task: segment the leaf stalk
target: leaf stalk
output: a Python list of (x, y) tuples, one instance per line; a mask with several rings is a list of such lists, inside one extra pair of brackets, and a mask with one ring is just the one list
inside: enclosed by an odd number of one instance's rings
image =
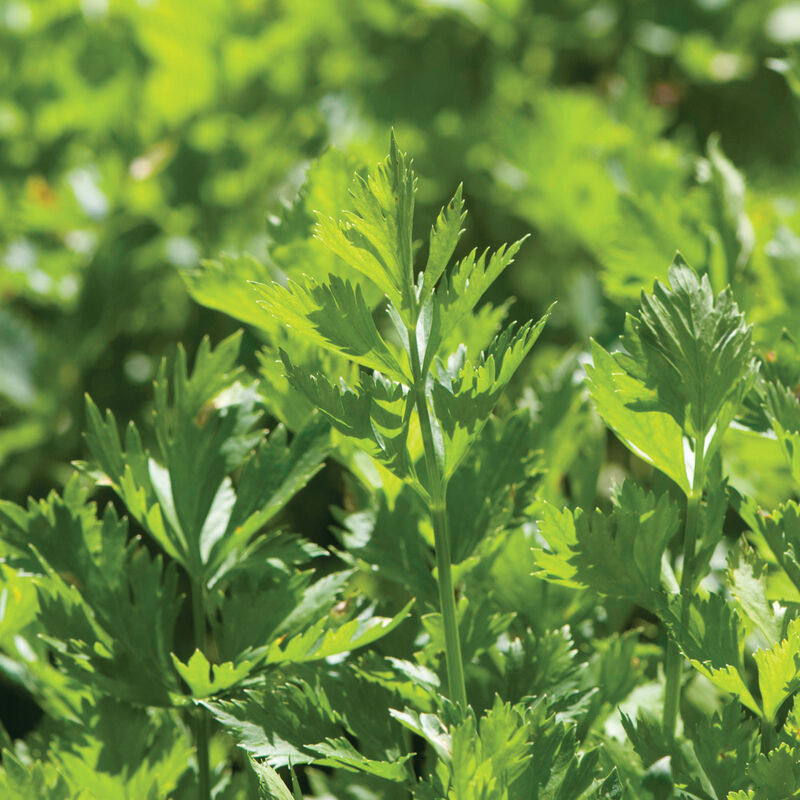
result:
[(445, 641), (445, 653), (448, 678), (448, 690), (451, 700), (463, 711), (468, 707), (452, 575), (446, 503), (446, 488), (436, 456), (431, 418), (428, 407), (424, 379), (422, 375), (415, 331), (409, 329), (409, 339), (412, 371), (414, 378), (414, 396), (423, 442), (426, 469), (428, 476), (429, 510), (433, 527), (437, 570), (437, 579), (440, 607), (442, 615)]
[[(683, 565), (680, 584), (680, 618), (681, 630), (688, 626), (691, 607), (688, 595), (694, 591), (695, 558), (700, 506), (705, 478), (705, 458), (704, 447), (705, 437), (697, 436), (695, 443), (695, 458), (692, 483), (692, 488), (687, 498), (687, 509), (685, 521), (683, 543)], [(663, 713), (663, 725), (665, 733), (674, 737), (680, 703), (682, 655), (675, 639), (669, 639), (665, 663), (665, 695)]]
[[(211, 792), (209, 747), (210, 731), (208, 712), (202, 707), (198, 706), (196, 710), (195, 729), (195, 742), (197, 757), (198, 779), (198, 794), (199, 800), (210, 800)], [(203, 652), (207, 650), (206, 633), (206, 620), (204, 590), (201, 580), (192, 583), (191, 593), (192, 597), (192, 612), (194, 639), (195, 647)]]

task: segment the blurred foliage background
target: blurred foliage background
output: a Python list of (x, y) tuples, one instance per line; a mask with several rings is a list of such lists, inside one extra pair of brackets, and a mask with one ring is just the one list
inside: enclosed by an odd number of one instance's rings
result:
[(495, 298), (515, 295), (522, 319), (559, 300), (548, 342), (580, 347), (617, 329), (626, 304), (667, 267), (677, 245), (693, 265), (735, 285), (764, 342), (777, 335), (800, 291), (800, 240), (796, 236), (800, 131), (783, 60), (800, 36), (800, 4), (767, 0), (491, 0), (0, 0), (0, 425), (0, 496), (17, 499), (63, 484), (70, 459), (82, 456), (82, 394), (87, 392), (124, 419), (143, 415), (156, 362), (180, 340), (192, 352), (202, 332), (218, 338), (236, 324), (191, 302), (180, 273), (223, 251), (247, 251), (269, 262), (271, 241), (266, 219), (293, 198), (311, 161), (333, 145), (361, 164), (373, 164), (384, 152), (392, 125), (422, 175), (422, 219), (429, 218), (463, 179), (471, 216), (466, 247), (492, 245), (534, 232)]
[[(203, 333), (216, 341), (241, 324), (194, 302), (188, 294), (200, 262), (224, 252), (252, 254), (274, 274), (302, 270), (314, 196), (289, 211), (313, 161), (333, 146), (347, 155), (328, 162), (319, 180), (379, 161), (393, 127), (421, 175), (418, 219), (430, 221), (462, 180), (470, 216), (459, 253), (534, 234), (488, 298), (498, 304), (513, 294), (512, 316), (527, 320), (559, 301), (543, 342), (527, 366), (525, 402), (536, 408), (536, 394), (558, 399), (592, 336), (609, 346), (641, 289), (665, 274), (676, 248), (719, 289), (729, 282), (753, 323), (762, 353), (777, 346), (782, 329), (797, 330), (800, 294), (800, 127), (792, 88), (798, 86), (792, 52), (800, 37), (800, 3), (770, 0), (174, 0), (0, 0), (0, 497), (17, 501), (64, 485), (73, 459), (84, 457), (84, 392), (121, 419), (141, 420), (151, 409), (151, 382), (160, 359), (181, 342), (193, 353)], [(293, 526), (313, 539), (324, 537), (327, 507), (342, 500), (328, 470)], [(758, 489), (751, 465), (763, 452), (739, 441), (731, 467)], [(6, 727), (13, 735), (33, 711), (14, 712), (12, 695), (5, 696)], [(256, 366), (257, 333), (245, 331), (245, 356)], [(566, 423), (543, 416), (544, 429)], [(557, 457), (572, 464), (576, 452)]]

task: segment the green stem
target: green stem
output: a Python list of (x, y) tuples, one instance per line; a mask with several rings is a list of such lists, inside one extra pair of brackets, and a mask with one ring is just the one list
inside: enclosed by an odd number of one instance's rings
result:
[[(195, 731), (195, 738), (198, 772), (199, 800), (210, 800), (211, 796), (209, 749), (210, 728), (208, 713), (204, 708), (198, 706), (196, 710)], [(205, 652), (206, 648), (206, 618), (203, 585), (199, 582), (192, 584), (192, 606), (193, 626), (195, 647)]]
[(774, 721), (762, 718), (761, 723), (761, 752), (764, 754), (768, 754), (776, 746), (777, 740), (775, 725)]
[(428, 408), (424, 378), (421, 371), (415, 331), (409, 330), (411, 364), (415, 382), (414, 388), (415, 400), (423, 442), (430, 497), (429, 509), (433, 526), (437, 566), (439, 599), (443, 622), (449, 697), (463, 711), (468, 707), (452, 575), (446, 504), (446, 487), (437, 462), (430, 414)]
[[(704, 437), (697, 437), (695, 444), (695, 459), (692, 484), (692, 488), (688, 496), (683, 542), (683, 565), (680, 584), (680, 625), (683, 630), (688, 626), (691, 606), (687, 598), (694, 588), (694, 566), (700, 505), (702, 496), (705, 473), (704, 462)], [(668, 643), (665, 664), (665, 675), (666, 681), (663, 714), (663, 726), (666, 733), (673, 737), (675, 733), (680, 702), (682, 657), (678, 643), (671, 639)]]

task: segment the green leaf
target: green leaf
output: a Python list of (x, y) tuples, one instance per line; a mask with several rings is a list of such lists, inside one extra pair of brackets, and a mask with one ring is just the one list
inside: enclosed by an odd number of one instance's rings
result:
[(192, 697), (200, 699), (219, 693), (234, 686), (248, 676), (253, 666), (252, 662), (244, 661), (235, 665), (231, 662), (212, 665), (201, 651), (196, 650), (186, 664), (182, 662), (172, 653), (171, 657), (176, 670), (189, 687)]
[(677, 242), (689, 263), (702, 264), (706, 256), (706, 243), (698, 230), (697, 220), (705, 214), (705, 198), (696, 195), (687, 197), (685, 193), (653, 192), (646, 186), (634, 195), (624, 194), (619, 197), (619, 220), (614, 229), (614, 238), (605, 254), (601, 254), (603, 270), (602, 274), (604, 293), (623, 307), (628, 308), (638, 300), (642, 287), (652, 285), (653, 279), (667, 281), (668, 264), (664, 260), (665, 254), (674, 251)]
[(578, 740), (574, 724), (558, 721), (552, 716), (544, 718), (541, 708), (534, 708), (528, 714), (532, 721), (532, 738), (531, 757), (524, 775), (518, 781), (514, 788), (513, 798), (521, 800), (589, 800), (593, 798), (612, 798), (621, 796), (621, 787), (614, 773), (603, 778), (599, 775), (599, 750), (584, 751)]
[[(334, 572), (312, 583), (312, 571), (297, 572), (290, 569), (291, 560), (282, 560), (286, 552), (280, 544), (287, 535), (279, 532), (274, 536), (261, 541), (248, 560), (226, 575), (208, 594), (206, 605), (216, 650), (216, 661), (238, 661), (243, 652), (279, 637), (299, 633), (328, 615), (341, 594), (350, 576), (350, 572)], [(269, 545), (273, 543), (278, 546), (275, 550)]]
[(344, 219), (337, 223), (330, 217), (320, 216), (315, 235), (336, 255), (379, 287), (388, 297), (407, 322), (413, 322), (411, 315), (414, 303), (414, 290), (412, 232), (416, 178), (411, 160), (400, 150), (392, 133), (389, 156), (365, 179), (358, 177), (351, 191), (353, 210), (346, 213)]
[(739, 615), (720, 594), (711, 594), (704, 598), (695, 596), (683, 599), (690, 604), (688, 623), (684, 626), (681, 615), (681, 595), (670, 595), (662, 599), (658, 612), (671, 634), (693, 666), (719, 688), (738, 697), (740, 702), (760, 716), (761, 710), (747, 687), (743, 661), (744, 633)]
[(327, 283), (321, 284), (308, 277), (303, 285), (291, 280), (286, 288), (275, 283), (269, 285), (259, 284), (256, 288), (261, 298), (260, 303), (275, 319), (324, 348), (343, 355), (366, 368), (377, 370), (393, 380), (411, 384), (407, 369), (400, 365), (400, 356), (382, 338), (373, 320), (371, 310), (366, 303), (360, 286), (330, 275)]
[(586, 366), (590, 395), (598, 412), (609, 427), (632, 452), (666, 474), (688, 495), (691, 488), (683, 455), (683, 435), (680, 427), (669, 414), (658, 411), (644, 411), (631, 408), (641, 399), (642, 385), (623, 370), (615, 358), (594, 341), (591, 346), (593, 363)]
[(35, 797), (43, 800), (81, 800), (82, 790), (70, 788), (63, 776), (51, 765), (40, 762), (25, 764), (10, 751), (2, 750), (2, 768), (0, 768), (0, 789), (2, 796), (8, 800), (30, 800)]
[(63, 740), (58, 746), (50, 745), (49, 756), (70, 784), (82, 793), (78, 797), (96, 800), (127, 800), (131, 798), (151, 799), (173, 796), (184, 783), (194, 752), (185, 730), (169, 711), (138, 708), (107, 698), (86, 703), (79, 711), (77, 720), (71, 720), (64, 725)]
[(713, 210), (716, 224), (723, 245), (727, 263), (728, 281), (732, 284), (747, 265), (755, 244), (755, 234), (753, 225), (746, 212), (746, 198), (744, 178), (722, 151), (718, 136), (712, 135), (709, 139), (707, 147)]
[(321, 743), (309, 746), (310, 750), (316, 753), (318, 757), (314, 763), (320, 766), (330, 767), (369, 774), (395, 783), (410, 784), (413, 776), (409, 768), (404, 765), (415, 755), (409, 754), (390, 762), (368, 759), (358, 752), (347, 739), (341, 737), (334, 739), (328, 739)]
[[(329, 147), (308, 169), (306, 179), (295, 200), (282, 208), (276, 216), (267, 219), (270, 241), (267, 246), (269, 259), (286, 275), (292, 277), (301, 274), (323, 281), (330, 273), (357, 283), (364, 277), (337, 256), (313, 234), (319, 217), (338, 217), (342, 210), (348, 206), (355, 173), (363, 171), (361, 163), (350, 155)], [(369, 305), (374, 305), (379, 299), (379, 292), (366, 281), (361, 282)]]
[(109, 412), (104, 420), (92, 402), (87, 400), (88, 427), (87, 444), (100, 469), (127, 506), (130, 512), (171, 557), (182, 563), (194, 577), (199, 578), (211, 549), (222, 534), (235, 498), (227, 472), (240, 465), (261, 435), (251, 429), (261, 414), (255, 392), (237, 382), (241, 372), (235, 365), (240, 343), (240, 333), (221, 342), (213, 351), (207, 339), (201, 342), (190, 377), (185, 352), (179, 347), (171, 381), (167, 380), (166, 364), (162, 365), (155, 383), (156, 431), (161, 461), (150, 458), (144, 450), (137, 429), (131, 425), (127, 428), (124, 450), (113, 417)]
[[(217, 579), (240, 558), (245, 547), (273, 518), (322, 468), (330, 449), (330, 430), (328, 422), (319, 416), (312, 416), (305, 426), (299, 430), (288, 445), (286, 431), (279, 425), (268, 438), (262, 439), (258, 447), (243, 464), (236, 489), (235, 499), (223, 531), (213, 542), (206, 559), (207, 569)], [(323, 553), (288, 537), (283, 540), (284, 545), (301, 544), (301, 560)]]
[[(630, 599), (652, 610), (663, 593), (661, 582), (661, 561), (668, 543), (677, 531), (679, 520), (678, 510), (665, 494), (658, 498), (627, 481), (616, 496), (613, 510), (608, 515), (596, 508), (590, 515), (579, 509), (574, 512), (567, 510), (559, 511), (549, 504), (542, 504), (541, 517), (538, 522), (539, 535), (546, 541), (547, 549), (538, 545), (533, 551), (537, 567), (547, 580), (573, 587), (589, 587), (602, 594)], [(620, 563), (629, 565), (626, 570), (619, 570)]]
[(549, 315), (549, 311), (537, 323), (529, 322), (518, 329), (512, 324), (496, 337), (475, 366), (468, 361), (459, 363), (458, 359), (451, 359), (441, 379), (433, 383), (431, 399), (441, 438), (439, 458), (445, 480), (452, 476), (470, 446), (478, 437), (504, 389), (538, 338)]
[(763, 634), (768, 644), (775, 643), (781, 639), (782, 620), (775, 615), (767, 600), (767, 578), (765, 566), (750, 549), (741, 548), (732, 554), (729, 561), (728, 578), (728, 585), (732, 596), (743, 613), (745, 618), (750, 620)]
[(718, 796), (722, 798), (731, 787), (745, 784), (747, 765), (758, 749), (758, 727), (754, 720), (746, 715), (738, 703), (730, 702), (712, 716), (700, 716), (692, 722), (686, 721), (688, 735), (695, 754), (704, 774), (712, 784)]
[(439, 758), (446, 763), (450, 763), (452, 759), (452, 738), (446, 725), (438, 715), (427, 713), (421, 714), (409, 709), (402, 711), (394, 709), (389, 709), (389, 714), (406, 728), (422, 738), (431, 745)]
[(261, 327), (264, 323), (263, 312), (257, 307), (250, 283), (266, 283), (275, 277), (272, 271), (253, 256), (245, 253), (240, 255), (222, 254), (216, 260), (202, 260), (198, 267), (182, 270), (181, 274), (189, 292), (194, 300), (204, 306), (224, 313), (246, 324)]
[(462, 722), (451, 727), (452, 755), (451, 790), (452, 796), (466, 800), (478, 800), (484, 797), (496, 796), (503, 797), (511, 785), (522, 776), (530, 759), (529, 726), (518, 710), (496, 698), (494, 704), (477, 723), (472, 715)]
[(754, 375), (755, 368), (751, 353), (752, 333), (728, 289), (715, 298), (707, 277), (700, 278), (678, 255), (669, 272), (669, 286), (656, 282), (651, 295), (642, 292), (638, 314), (627, 318), (623, 345), (627, 352), (616, 356), (615, 361), (627, 374), (641, 383), (649, 395), (639, 402), (642, 409), (669, 413), (692, 441), (699, 440), (707, 452), (710, 446), (705, 437), (716, 427), (716, 435), (721, 435), (736, 414)]
[(437, 600), (437, 588), (431, 569), (433, 558), (430, 546), (419, 532), (423, 511), (417, 497), (408, 487), (403, 487), (391, 509), (384, 491), (374, 492), (358, 511), (348, 514), (336, 513), (341, 525), (335, 532), (345, 549), (341, 556), (347, 561), (398, 585), (422, 602), (435, 604)]
[(487, 248), (479, 257), (475, 249), (453, 267), (452, 271), (440, 282), (436, 292), (435, 317), (434, 328), (436, 335), (435, 341), (444, 340), (466, 315), (474, 309), (487, 290), (507, 267), (512, 263), (526, 237), (510, 245), (504, 245), (490, 255)]
[(800, 591), (800, 507), (793, 501), (790, 501), (769, 514), (759, 510), (748, 517), (755, 530), (762, 534), (779, 565), (780, 565), (797, 591)]
[(482, 540), (495, 538), (522, 517), (522, 511), (529, 501), (535, 484), (540, 475), (540, 453), (536, 450), (537, 429), (530, 413), (524, 409), (501, 420), (490, 418), (470, 452), (450, 480), (447, 490), (448, 529), (452, 531), (451, 554), (453, 563), (458, 564), (471, 556)]
[(776, 749), (767, 754), (760, 754), (749, 767), (748, 773), (756, 787), (754, 797), (758, 800), (786, 800), (797, 796), (800, 791), (800, 752), (783, 744)]
[[(486, 598), (479, 598), (471, 602), (467, 597), (461, 597), (458, 606), (458, 623), (461, 642), (462, 657), (465, 664), (473, 663), (483, 653), (496, 645), (500, 636), (507, 632), (514, 618), (514, 614), (497, 612)], [(432, 658), (445, 652), (445, 635), (441, 613), (430, 613), (422, 617), (423, 628), (430, 638), (422, 651)]]
[(295, 663), (322, 660), (331, 656), (350, 651), (369, 645), (391, 632), (407, 617), (413, 601), (407, 604), (398, 614), (391, 618), (368, 616), (363, 619), (357, 618), (343, 624), (337, 628), (327, 629), (328, 621), (324, 619), (311, 626), (308, 630), (285, 640), (279, 639), (262, 648), (257, 648), (245, 654), (248, 659), (264, 664)]
[(258, 778), (259, 788), (259, 796), (260, 800), (296, 800), (296, 798), (282, 780), (276, 771), (266, 762), (249, 757), (248, 762)]
[(306, 745), (323, 741), (327, 737), (337, 737), (342, 733), (337, 716), (323, 691), (303, 681), (288, 682), (284, 679), (264, 691), (250, 691), (241, 699), (226, 701), (202, 701), (201, 705), (205, 706), (224, 727), (231, 733), (246, 752), (256, 758), (267, 758), (274, 768), (311, 763), (316, 757), (306, 749)]
[(788, 624), (786, 636), (780, 643), (768, 650), (757, 650), (753, 656), (757, 665), (764, 717), (768, 720), (774, 720), (777, 712), (784, 700), (800, 688), (800, 619), (796, 619)]
[(430, 233), (428, 258), (423, 275), (423, 279), (418, 301), (422, 306), (427, 301), (448, 265), (458, 242), (464, 231), (462, 226), (466, 217), (462, 195), (462, 188), (460, 184), (454, 196), (447, 205), (441, 211)]
[[(288, 446), (286, 429), (279, 425), (267, 439), (254, 427), (262, 413), (256, 390), (237, 381), (241, 372), (235, 365), (240, 340), (238, 334), (211, 350), (207, 340), (200, 347), (190, 376), (187, 369), (185, 352), (179, 350), (170, 382), (163, 366), (155, 385), (158, 459), (145, 452), (138, 431), (132, 425), (127, 428), (124, 448), (111, 413), (104, 420), (92, 402), (87, 400), (88, 446), (101, 471), (99, 479), (109, 481), (131, 513), (168, 555), (183, 565), (194, 579), (211, 586), (241, 561), (250, 557), (251, 543), (277, 513), (319, 471), (330, 447), (329, 423), (313, 414)], [(229, 473), (239, 469), (236, 487)], [(97, 472), (83, 468), (96, 478)]]
[(40, 618), (49, 641), (58, 650), (65, 672), (99, 692), (150, 705), (169, 705), (178, 685), (171, 673), (172, 636), (181, 605), (176, 565), (163, 566), (161, 557), (152, 558), (137, 538), (129, 538), (127, 523), (119, 519), (110, 504), (100, 520), (74, 480), (63, 499), (52, 493), (47, 500), (29, 504), (27, 512), (5, 503), (0, 511), (0, 529), (5, 540), (26, 551), (19, 563), (37, 575), (36, 583), (39, 596)]
[(355, 439), (363, 449), (401, 478), (408, 473), (408, 456), (406, 446), (410, 412), (409, 395), (406, 387), (399, 383), (395, 383), (379, 375), (363, 376), (358, 386), (352, 389), (340, 380), (340, 386), (333, 386), (322, 373), (310, 375), (293, 364), (286, 353), (281, 353), (289, 381), (305, 394), (313, 404), (333, 423), (334, 427), (346, 436)]
[[(765, 414), (780, 443), (787, 462), (789, 464), (794, 482), (800, 485), (800, 402), (794, 391), (797, 375), (785, 376), (793, 382), (788, 385), (778, 375), (763, 381), (760, 390), (762, 397), (760, 408)], [(797, 351), (795, 343), (791, 340), (794, 358)]]

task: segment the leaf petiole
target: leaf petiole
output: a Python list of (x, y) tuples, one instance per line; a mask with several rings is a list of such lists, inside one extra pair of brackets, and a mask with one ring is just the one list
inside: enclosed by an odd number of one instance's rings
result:
[[(687, 629), (691, 605), (687, 597), (694, 589), (695, 558), (698, 527), (699, 513), (705, 479), (705, 436), (697, 436), (695, 443), (695, 458), (691, 491), (688, 496), (683, 542), (683, 565), (680, 584), (680, 605), (681, 629)], [(675, 732), (680, 701), (682, 656), (678, 644), (673, 640), (669, 640), (665, 663), (665, 695), (663, 713), (663, 726), (666, 733), (672, 736)]]

